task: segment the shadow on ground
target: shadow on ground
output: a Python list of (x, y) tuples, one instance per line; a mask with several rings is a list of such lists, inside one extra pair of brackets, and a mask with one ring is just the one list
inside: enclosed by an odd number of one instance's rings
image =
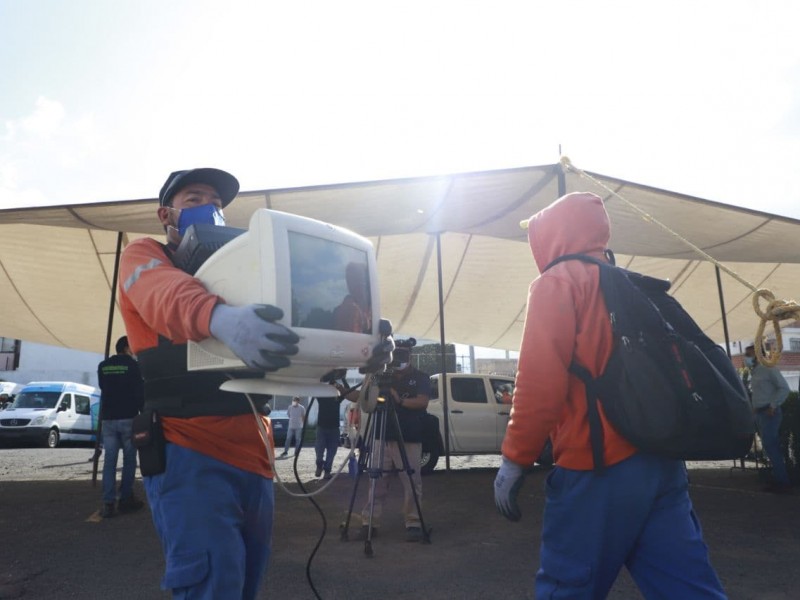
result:
[[(373, 543), (374, 556), (365, 556), (363, 542), (340, 540), (339, 526), (353, 492), (353, 479), (343, 475), (316, 499), (327, 522), (327, 533), (309, 567), (316, 597), (306, 577), (307, 563), (322, 532), (323, 519), (310, 501), (277, 492), (273, 560), (262, 590), (261, 598), (348, 600), (383, 598), (439, 600), (500, 598), (532, 598), (532, 579), (537, 565), (544, 471), (536, 470), (528, 476), (522, 492), (523, 520), (513, 525), (495, 513), (492, 496), (493, 468), (436, 472), (424, 479), (424, 519), (432, 529), (430, 545), (405, 543), (399, 497), (389, 499), (381, 532)], [(170, 597), (158, 588), (164, 561), (147, 510), (106, 520), (95, 519), (100, 492), (87, 481), (5, 481), (0, 492), (0, 598), (152, 599)], [(731, 599), (784, 599), (800, 597), (798, 495), (775, 496), (762, 493), (756, 472), (724, 469), (692, 469), (690, 490), (717, 570)], [(640, 598), (628, 575), (622, 574), (611, 593), (610, 598)], [(361, 509), (369, 482), (365, 477), (360, 484), (355, 509)], [(319, 482), (307, 483), (308, 491), (318, 488)]]

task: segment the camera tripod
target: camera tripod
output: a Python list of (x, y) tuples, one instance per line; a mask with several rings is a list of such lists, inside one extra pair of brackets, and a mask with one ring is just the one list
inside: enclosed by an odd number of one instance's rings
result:
[[(369, 413), (358, 462), (358, 469), (345, 522), (342, 524), (341, 541), (347, 541), (350, 521), (358, 489), (361, 473), (367, 472), (370, 481), (369, 502), (369, 517), (364, 548), (365, 556), (373, 557), (372, 540), (373, 529), (374, 496), (377, 480), (387, 474), (402, 471), (407, 475), (420, 523), (423, 543), (430, 544), (430, 531), (425, 525), (418, 496), (412, 476), (414, 472), (409, 462), (393, 399), (386, 386), (381, 381), (379, 396), (373, 412)], [(397, 441), (403, 468), (384, 471), (383, 467), (386, 443), (387, 422), (390, 418), (399, 437)], [(381, 375), (382, 381), (386, 375)]]

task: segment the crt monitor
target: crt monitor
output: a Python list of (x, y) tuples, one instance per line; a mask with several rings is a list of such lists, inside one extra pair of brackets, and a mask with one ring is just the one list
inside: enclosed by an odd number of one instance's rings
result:
[[(311, 396), (331, 396), (332, 388), (320, 379), (333, 369), (363, 367), (379, 340), (379, 299), (374, 248), (369, 240), (351, 231), (312, 219), (273, 210), (258, 209), (251, 218), (248, 230), (214, 252), (195, 273), (209, 291), (218, 295), (231, 305), (259, 303), (276, 305), (285, 312), (281, 323), (296, 332), (300, 338), (298, 355), (292, 356), (289, 368), (264, 374), (263, 378), (230, 379), (220, 387), (224, 390), (247, 393)], [(199, 342), (188, 342), (188, 370), (234, 370), (248, 368), (226, 346), (213, 337)]]

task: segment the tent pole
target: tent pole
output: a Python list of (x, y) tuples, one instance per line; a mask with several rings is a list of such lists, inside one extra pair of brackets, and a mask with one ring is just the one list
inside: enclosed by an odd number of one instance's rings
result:
[(557, 166), (557, 174), (558, 196), (559, 198), (566, 194), (566, 181), (565, 172), (563, 166), (559, 163)]
[(113, 277), (112, 282), (111, 295), (107, 325), (107, 329), (105, 349), (105, 358), (110, 357), (110, 348), (115, 306), (116, 298), (116, 292), (117, 286), (123, 234), (122, 232), (118, 232), (117, 239)]
[(725, 305), (722, 287), (720, 271), (719, 267), (715, 265), (715, 269), (718, 292), (725, 340), (725, 347), (729, 360), (731, 357), (730, 343)]
[(444, 432), (445, 457), (446, 471), (450, 472), (449, 420), (448, 401), (448, 388), (447, 384), (445, 332), (444, 315), (443, 288), (442, 262), (441, 259), (441, 234), (437, 231), (436, 238), (437, 260), (437, 270), (439, 310), (441, 359), (442, 402), (443, 406)]
[[(114, 272), (112, 280), (111, 295), (107, 325), (105, 352), (106, 360), (110, 355), (110, 347), (116, 298), (116, 293), (123, 235), (123, 232), (118, 232), (115, 256)], [(99, 465), (99, 459), (101, 452), (102, 428), (102, 421), (98, 413), (97, 429), (94, 453), (92, 459), (92, 486), (96, 487)]]

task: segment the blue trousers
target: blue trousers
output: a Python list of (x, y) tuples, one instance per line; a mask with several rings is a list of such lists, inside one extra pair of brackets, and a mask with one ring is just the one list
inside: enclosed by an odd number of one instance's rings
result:
[(789, 484), (790, 482), (783, 454), (779, 442), (779, 431), (782, 419), (782, 411), (780, 407), (777, 407), (772, 417), (765, 413), (756, 412), (755, 417), (764, 450), (769, 458), (771, 465), (773, 479), (777, 482), (783, 484)]
[(315, 449), (316, 455), (316, 464), (318, 468), (322, 468), (326, 473), (330, 473), (332, 469), (334, 459), (339, 446), (340, 438), (340, 433), (338, 428), (324, 428), (318, 427), (316, 433)]
[(724, 599), (726, 595), (709, 561), (708, 551), (688, 494), (688, 479), (683, 462), (641, 454), (637, 454), (597, 474), (592, 471), (577, 471), (556, 467), (547, 478), (541, 552), (541, 566), (536, 575), (536, 600), (564, 598), (575, 599), (593, 599), (606, 597), (623, 565), (627, 567), (646, 599)]
[(123, 463), (120, 487), (120, 499), (127, 499), (132, 498), (137, 458), (136, 449), (132, 442), (132, 425), (133, 419), (102, 420), (102, 440), (105, 454), (104, 458), (102, 478), (104, 504), (113, 504), (116, 500), (116, 474), (119, 452), (122, 451), (123, 457)]
[(270, 557), (274, 500), (272, 480), (237, 468), (189, 449), (173, 444), (167, 444), (167, 468), (163, 474), (143, 478), (155, 526), (161, 540), (166, 560), (166, 571), (161, 583), (162, 589), (171, 589), (175, 598), (190, 600), (255, 599)]

